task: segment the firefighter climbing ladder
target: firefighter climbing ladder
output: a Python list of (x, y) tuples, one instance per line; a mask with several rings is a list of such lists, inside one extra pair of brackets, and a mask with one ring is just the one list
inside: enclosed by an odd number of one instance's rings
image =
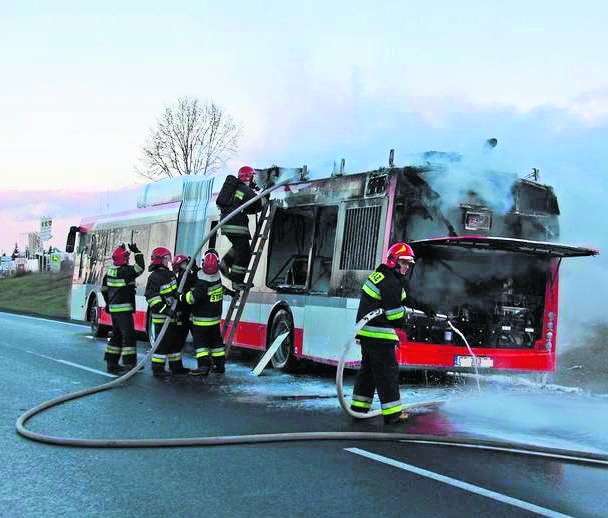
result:
[(269, 235), (271, 223), (275, 213), (276, 207), (268, 203), (260, 214), (252, 240), (252, 257), (244, 279), (245, 288), (240, 292), (240, 297), (232, 297), (226, 317), (224, 321), (223, 334), (224, 342), (227, 353), (229, 351), (234, 339), (235, 333), (248, 297), (257, 268), (260, 261), (262, 252)]

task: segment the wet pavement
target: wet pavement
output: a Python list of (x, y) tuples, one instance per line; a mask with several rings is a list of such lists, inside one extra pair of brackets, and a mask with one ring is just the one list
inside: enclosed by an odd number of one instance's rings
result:
[[(107, 382), (102, 359), (105, 341), (93, 339), (85, 326), (0, 314), (0, 356), (6, 369), (0, 399), (4, 411), (0, 425), (0, 446), (3, 483), (0, 487), (0, 514), (15, 516), (158, 516), (175, 515), (251, 516), (350, 515), (469, 516), (471, 512), (503, 516), (545, 515), (602, 516), (608, 503), (606, 469), (500, 453), (421, 445), (351, 441), (270, 444), (206, 448), (158, 448), (139, 450), (61, 448), (31, 442), (16, 435), (13, 426), (20, 413), (43, 401), (70, 391)], [(293, 375), (267, 370), (258, 378), (249, 373), (252, 362), (243, 356), (229, 364), (227, 375), (211, 377), (205, 383), (185, 376), (164, 381), (152, 378), (148, 369), (120, 388), (63, 405), (31, 420), (29, 428), (55, 435), (104, 438), (188, 437), (310, 431), (386, 431), (378, 418), (357, 423), (340, 413), (332, 369), (320, 368)], [(481, 394), (471, 382), (446, 386), (402, 385), (402, 398), (408, 402), (448, 397), (447, 403), (438, 409), (419, 409), (403, 431), (439, 435), (461, 434), (605, 452), (608, 399), (558, 387), (542, 388), (515, 380), (483, 382)], [(353, 378), (346, 376), (347, 394)]]

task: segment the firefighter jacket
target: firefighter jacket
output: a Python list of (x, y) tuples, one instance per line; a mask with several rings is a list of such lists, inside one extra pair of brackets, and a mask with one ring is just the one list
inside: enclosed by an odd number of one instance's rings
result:
[(172, 323), (176, 320), (170, 314), (171, 307), (177, 296), (177, 283), (175, 274), (163, 265), (150, 265), (148, 269), (151, 272), (148, 278), (145, 294), (152, 321), (154, 324), (163, 324), (168, 317)]
[(135, 279), (143, 273), (145, 265), (142, 253), (136, 253), (134, 257), (136, 261), (134, 265), (111, 266), (107, 269), (102, 281), (101, 293), (106, 303), (106, 310), (110, 313), (128, 312), (133, 313), (135, 310), (135, 291), (136, 293)]
[[(197, 273), (200, 269), (195, 263), (192, 268), (189, 272), (183, 288), (182, 293), (185, 294), (193, 287), (197, 279)], [(176, 309), (176, 314), (179, 320), (180, 316), (186, 315), (186, 318), (190, 313), (190, 307), (185, 301), (179, 300)], [(176, 280), (178, 288), (186, 271), (182, 270), (177, 274)]]
[(369, 338), (381, 340), (396, 341), (400, 340), (394, 329), (403, 326), (406, 311), (404, 304), (406, 294), (403, 286), (404, 278), (396, 271), (382, 263), (375, 271), (371, 273), (363, 285), (357, 317), (357, 322), (371, 311), (381, 308), (384, 313), (368, 322), (357, 334), (357, 338)]
[(208, 275), (199, 270), (197, 275), (197, 279), (192, 289), (184, 293), (182, 299), (191, 306), (192, 315), (191, 319), (193, 326), (211, 326), (220, 323), (221, 319), (223, 302), (223, 295), (224, 291), (231, 292), (222, 286), (220, 274)]
[[(260, 199), (254, 203), (247, 207), (244, 211), (239, 213), (230, 220), (227, 224), (222, 227), (222, 234), (227, 235), (244, 236), (250, 239), (249, 224), (248, 214), (254, 214), (261, 211), (263, 207), (263, 201)], [(250, 186), (239, 180), (236, 186), (233, 198), (233, 204), (220, 207), (222, 219), (242, 205), (258, 195)]]

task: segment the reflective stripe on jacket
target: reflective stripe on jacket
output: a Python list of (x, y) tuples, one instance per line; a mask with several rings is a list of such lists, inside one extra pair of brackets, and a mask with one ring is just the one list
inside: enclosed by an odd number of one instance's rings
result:
[(145, 266), (142, 253), (135, 253), (135, 265), (110, 266), (107, 270), (102, 280), (101, 292), (106, 302), (106, 310), (111, 313), (126, 312), (135, 312), (135, 300), (136, 284), (135, 279), (143, 273)]
[[(177, 282), (174, 273), (166, 267), (162, 265), (149, 265), (150, 274), (147, 283), (145, 293), (146, 300), (148, 304), (148, 309), (153, 323), (161, 324), (165, 322), (171, 307), (177, 295)], [(176, 321), (172, 317), (171, 322)]]
[(221, 320), (224, 288), (221, 282), (221, 278), (219, 274), (211, 275), (206, 275), (200, 270), (197, 275), (197, 279), (192, 289), (185, 294), (185, 300), (191, 307), (191, 320), (194, 326), (209, 326), (219, 324)]
[(357, 333), (357, 337), (370, 338), (381, 340), (399, 341), (395, 328), (402, 328), (405, 315), (404, 303), (406, 296), (403, 286), (404, 278), (398, 273), (382, 263), (375, 271), (371, 273), (362, 286), (360, 302), (357, 317), (357, 322), (368, 313), (379, 308), (384, 310), (383, 314), (373, 319)]

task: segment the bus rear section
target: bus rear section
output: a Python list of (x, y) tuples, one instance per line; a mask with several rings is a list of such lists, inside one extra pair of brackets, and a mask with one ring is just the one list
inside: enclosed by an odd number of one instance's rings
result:
[(462, 339), (450, 329), (446, 322), (438, 319), (418, 316), (410, 316), (402, 334), (397, 357), (401, 365), (457, 370), (469, 370), (476, 365), (480, 368), (525, 371), (554, 371), (556, 366), (559, 266), (563, 258), (596, 255), (597, 251), (586, 248), (518, 239), (474, 236), (465, 236), (414, 241), (412, 245), (416, 253), (416, 263), (409, 282), (407, 305), (421, 304), (431, 306), (436, 312), (449, 314), (452, 324), (462, 332), (474, 354), (470, 353)]

